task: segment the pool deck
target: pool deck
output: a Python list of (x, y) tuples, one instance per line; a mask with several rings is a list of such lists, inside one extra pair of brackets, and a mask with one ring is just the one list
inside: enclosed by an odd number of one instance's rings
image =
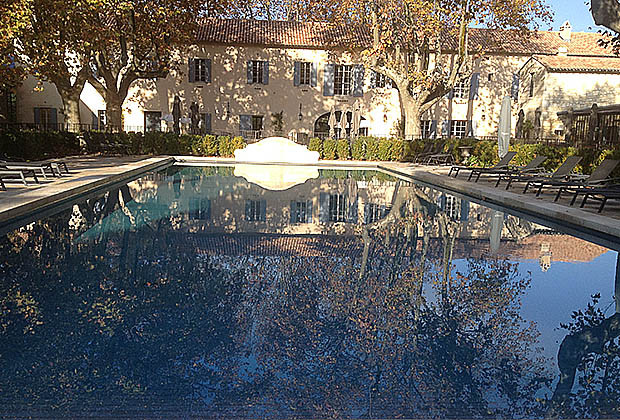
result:
[[(509, 192), (502, 188), (494, 188), (494, 182), (481, 180), (477, 183), (467, 181), (467, 175), (462, 175), (457, 179), (447, 177), (449, 167), (414, 165), (406, 163), (384, 162), (320, 161), (320, 167), (382, 169), (401, 177), (418, 181), (442, 188), (458, 195), (465, 195), (490, 205), (505, 206), (519, 213), (549, 220), (559, 220), (561, 224), (568, 225), (575, 230), (594, 235), (599, 235), (613, 242), (620, 242), (620, 204), (617, 200), (608, 202), (602, 214), (597, 213), (598, 204), (588, 205), (582, 210), (577, 204), (573, 207), (569, 206), (570, 199), (562, 199), (556, 203), (552, 202), (555, 195), (552, 190), (546, 191), (537, 199), (533, 193), (521, 194), (522, 186), (516, 184)], [(18, 182), (7, 183), (7, 191), (0, 191), (0, 223), (5, 223), (36, 211), (68, 200), (77, 195), (83, 195), (109, 185), (133, 179), (141, 174), (170, 164), (176, 161), (200, 164), (234, 164), (233, 160), (222, 158), (164, 157), (129, 156), (119, 157), (78, 156), (65, 159), (72, 173), (59, 178), (49, 178), (38, 184), (30, 181), (28, 187)]]

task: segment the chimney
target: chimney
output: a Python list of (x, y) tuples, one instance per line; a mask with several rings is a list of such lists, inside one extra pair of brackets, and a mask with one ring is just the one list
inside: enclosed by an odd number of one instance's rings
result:
[(559, 34), (561, 39), (567, 42), (571, 42), (571, 35), (572, 27), (569, 21), (568, 20), (560, 27), (560, 31)]

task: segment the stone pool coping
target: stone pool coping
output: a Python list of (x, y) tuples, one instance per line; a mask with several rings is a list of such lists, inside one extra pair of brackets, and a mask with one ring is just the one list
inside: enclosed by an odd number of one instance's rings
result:
[[(620, 249), (620, 220), (607, 216), (531, 197), (482, 184), (446, 177), (447, 168), (413, 165), (405, 163), (370, 161), (320, 161), (316, 163), (295, 166), (316, 166), (324, 168), (355, 169), (379, 169), (396, 176), (420, 182), (472, 198), (477, 201), (503, 207), (570, 228), (585, 234), (603, 238), (611, 243), (615, 249)], [(103, 187), (137, 178), (144, 173), (176, 163), (187, 165), (211, 164), (226, 165), (243, 163), (256, 164), (255, 162), (238, 162), (229, 158), (178, 156), (167, 156), (163, 157), (152, 157), (116, 166), (93, 167), (81, 171), (65, 180), (61, 178), (39, 188), (29, 189), (9, 197), (4, 197), (0, 191), (0, 224), (4, 224), (69, 200), (77, 196), (87, 194)], [(283, 162), (270, 162), (275, 165), (287, 164)]]

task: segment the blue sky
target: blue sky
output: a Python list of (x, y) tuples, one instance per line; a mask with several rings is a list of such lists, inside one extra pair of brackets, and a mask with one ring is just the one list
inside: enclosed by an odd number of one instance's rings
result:
[[(569, 20), (572, 26), (574, 31), (591, 31), (596, 32), (597, 30), (602, 28), (595, 25), (589, 9), (589, 5), (585, 4), (585, 0), (546, 0), (546, 1), (554, 12), (553, 30), (558, 30), (561, 25), (567, 20)], [(542, 26), (544, 27), (539, 28), (544, 30), (549, 28)]]

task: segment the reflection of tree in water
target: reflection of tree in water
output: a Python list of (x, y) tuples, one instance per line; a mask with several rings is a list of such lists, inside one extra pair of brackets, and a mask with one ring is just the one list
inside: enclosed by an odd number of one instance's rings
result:
[[(121, 189), (80, 204), (80, 222), (69, 226), (70, 211), (14, 232), (0, 242), (0, 253), (7, 262), (0, 267), (0, 308), (0, 389), (6, 410), (34, 405), (69, 410), (116, 407), (120, 410), (180, 409), (198, 413), (259, 417), (374, 416), (536, 416), (544, 414), (532, 396), (549, 384), (541, 363), (531, 351), (537, 332), (520, 318), (520, 297), (531, 280), (518, 274), (517, 265), (498, 258), (470, 259), (462, 272), (455, 271), (450, 257), (458, 224), (437, 210), (430, 199), (414, 188), (402, 188), (389, 216), (364, 230), (365, 260), (347, 257), (196, 257), (195, 251), (168, 234), (170, 220), (163, 219), (117, 233), (105, 228), (104, 223), (134, 225), (135, 219), (147, 216), (128, 210), (129, 192)], [(98, 227), (86, 242), (76, 239), (93, 225)], [(440, 231), (440, 241), (429, 241), (429, 231)]]

